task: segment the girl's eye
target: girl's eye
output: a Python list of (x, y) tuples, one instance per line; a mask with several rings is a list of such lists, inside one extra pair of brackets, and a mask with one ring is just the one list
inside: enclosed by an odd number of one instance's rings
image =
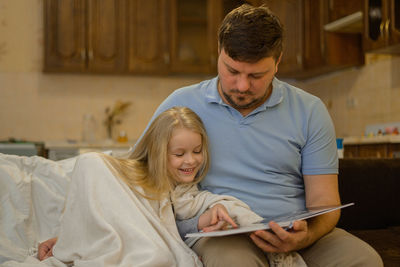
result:
[(203, 151), (201, 150), (197, 151), (194, 151), (195, 154), (199, 154)]
[(182, 157), (184, 155), (182, 154), (173, 154), (178, 157)]

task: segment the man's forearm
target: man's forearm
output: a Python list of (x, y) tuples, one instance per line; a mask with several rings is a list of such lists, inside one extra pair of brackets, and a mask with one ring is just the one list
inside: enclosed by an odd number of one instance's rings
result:
[(336, 210), (338, 211), (334, 211), (314, 217), (308, 220), (307, 221), (308, 225), (309, 237), (304, 247), (308, 247), (309, 246), (315, 242), (328, 233), (335, 227), (340, 217), (340, 210)]
[(186, 239), (185, 237), (187, 233), (198, 232), (198, 228), (197, 227), (199, 218), (201, 214), (199, 214), (199, 215), (190, 219), (186, 220), (177, 220), (176, 222), (179, 233), (183, 241), (184, 240)]

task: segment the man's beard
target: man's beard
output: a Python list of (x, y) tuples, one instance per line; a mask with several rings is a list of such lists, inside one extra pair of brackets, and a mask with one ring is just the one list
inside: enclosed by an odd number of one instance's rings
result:
[[(248, 109), (256, 106), (262, 102), (265, 101), (266, 96), (268, 93), (268, 89), (265, 93), (261, 98), (258, 98), (254, 99), (248, 103), (241, 105), (234, 101), (234, 99), (229, 95), (222, 90), (221, 90), (224, 96), (224, 97), (229, 104), (231, 106), (236, 109)], [(250, 92), (246, 92), (242, 94), (252, 95), (252, 93)], [(234, 89), (230, 91), (236, 92), (237, 90)], [(238, 97), (240, 101), (241, 99), (243, 99), (242, 97)]]

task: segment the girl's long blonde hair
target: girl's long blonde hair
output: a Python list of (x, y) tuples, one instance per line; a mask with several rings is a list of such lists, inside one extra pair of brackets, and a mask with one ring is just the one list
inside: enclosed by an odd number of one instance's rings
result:
[[(168, 144), (172, 136), (173, 130), (179, 128), (188, 129), (201, 135), (202, 141), (202, 145), (203, 163), (193, 183), (197, 183), (201, 181), (207, 173), (209, 166), (208, 138), (203, 123), (197, 114), (187, 107), (174, 107), (165, 111), (155, 118), (132, 152), (127, 159), (120, 159), (105, 155), (102, 156), (113, 172), (119, 177), (134, 191), (149, 199), (160, 199), (173, 190), (177, 183), (167, 168), (168, 160)], [(135, 189), (136, 185), (142, 187), (146, 193), (143, 195)]]

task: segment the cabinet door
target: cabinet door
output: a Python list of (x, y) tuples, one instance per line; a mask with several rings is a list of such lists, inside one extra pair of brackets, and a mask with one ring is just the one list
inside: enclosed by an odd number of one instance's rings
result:
[(400, 0), (365, 0), (365, 14), (368, 14), (364, 18), (365, 27), (364, 44), (365, 50), (368, 51), (379, 50), (385, 52), (391, 52), (400, 53), (399, 43), (400, 44)]
[(385, 26), (388, 19), (387, 9), (388, 11), (387, 1), (383, 0), (365, 0), (364, 15), (364, 23), (365, 27), (364, 32), (364, 46), (366, 51), (368, 51), (384, 47), (388, 45), (388, 39), (385, 33)]
[(363, 6), (363, 0), (328, 0), (328, 7), (329, 11), (328, 16), (328, 22), (330, 22), (334, 21), (362, 10)]
[(191, 0), (171, 0), (171, 15), (172, 21), (170, 30), (171, 36), (171, 71), (175, 73), (216, 73), (216, 58), (215, 53), (217, 45), (217, 39), (216, 35), (219, 22), (222, 18), (221, 11), (222, 0), (209, 0), (205, 1)]
[(85, 10), (86, 8), (84, 0), (45, 0), (44, 4), (45, 30), (45, 47), (44, 56), (45, 60), (44, 67), (44, 71), (68, 71), (77, 72), (85, 70), (86, 65), (85, 54)]
[(400, 1), (398, 0), (390, 0), (390, 9), (389, 13), (390, 21), (389, 29), (391, 34), (391, 38), (390, 42), (393, 46), (394, 45), (400, 44)]
[(304, 31), (303, 22), (303, 0), (290, 0), (286, 1), (276, 0), (264, 0), (265, 4), (278, 16), (285, 29), (285, 36), (283, 54), (278, 73), (284, 76), (289, 73), (296, 72), (303, 69), (303, 35)]
[(88, 70), (92, 72), (122, 72), (126, 67), (126, 39), (127, 33), (126, 29), (127, 7), (126, 0), (88, 0), (88, 44), (87, 48), (88, 64)]
[(169, 4), (170, 0), (137, 0), (129, 2), (129, 20), (128, 29), (129, 71), (136, 73), (167, 73), (168, 71), (170, 61), (169, 44), (168, 40), (170, 36), (168, 33), (170, 22), (170, 16), (168, 16), (170, 6)]

